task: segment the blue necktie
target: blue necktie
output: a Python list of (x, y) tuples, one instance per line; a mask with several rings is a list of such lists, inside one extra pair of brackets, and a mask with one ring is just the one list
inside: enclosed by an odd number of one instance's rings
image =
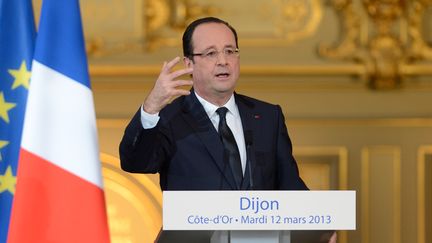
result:
[(239, 151), (234, 137), (232, 132), (228, 126), (226, 120), (226, 114), (228, 110), (226, 107), (221, 107), (216, 110), (220, 118), (218, 129), (218, 131), (224, 147), (224, 159), (229, 163), (237, 185), (237, 189), (240, 189), (243, 179), (243, 175), (240, 157)]

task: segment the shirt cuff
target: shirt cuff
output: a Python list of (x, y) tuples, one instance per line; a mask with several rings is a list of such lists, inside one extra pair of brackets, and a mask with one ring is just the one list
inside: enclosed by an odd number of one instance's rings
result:
[(149, 129), (154, 128), (157, 124), (160, 118), (159, 116), (159, 112), (155, 114), (150, 114), (144, 111), (143, 107), (142, 105), (140, 110), (141, 116), (141, 123), (144, 129)]

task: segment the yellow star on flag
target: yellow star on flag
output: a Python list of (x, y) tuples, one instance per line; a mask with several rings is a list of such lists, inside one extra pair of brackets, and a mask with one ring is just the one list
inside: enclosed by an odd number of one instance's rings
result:
[(5, 101), (3, 92), (0, 92), (0, 117), (7, 123), (9, 123), (9, 120), (8, 111), (16, 106), (16, 104), (14, 103), (9, 103)]
[(3, 191), (8, 191), (12, 194), (16, 193), (15, 192), (15, 190), (16, 180), (17, 180), (15, 176), (13, 176), (11, 166), (8, 166), (4, 174), (2, 176), (0, 173), (0, 193), (5, 192)]
[[(9, 142), (4, 140), (0, 140), (0, 149), (1, 149), (7, 145), (9, 144)], [(0, 161), (2, 161), (2, 157), (0, 152)]]
[(29, 83), (31, 75), (31, 73), (27, 68), (25, 61), (22, 61), (21, 65), (19, 69), (9, 69), (8, 72), (15, 78), (14, 82), (12, 86), (12, 90), (18, 88), (16, 87), (22, 86), (26, 88), (27, 90), (29, 87)]

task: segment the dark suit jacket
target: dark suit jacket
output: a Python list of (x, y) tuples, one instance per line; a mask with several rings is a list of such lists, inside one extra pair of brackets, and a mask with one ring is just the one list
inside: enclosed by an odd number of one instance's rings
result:
[(273, 105), (235, 93), (235, 100), (239, 110), (244, 131), (252, 136), (251, 142), (246, 141), (248, 149), (248, 162), (243, 182), (240, 187), (236, 185), (230, 166), (223, 158), (223, 145), (216, 130), (193, 92), (189, 95), (178, 98), (159, 112), (160, 119), (156, 127), (151, 129), (143, 129), (140, 120), (140, 111), (137, 112), (127, 127), (120, 145), (120, 156), (122, 169), (129, 172), (140, 173), (160, 173), (160, 185), (162, 190), (234, 190), (238, 189), (269, 190), (307, 190), (306, 186), (299, 176), (297, 164), (292, 155), (292, 145), (290, 141), (281, 108), (277, 105)]

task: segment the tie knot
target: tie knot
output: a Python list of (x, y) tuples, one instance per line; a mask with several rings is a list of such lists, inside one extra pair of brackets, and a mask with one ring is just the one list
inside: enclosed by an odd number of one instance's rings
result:
[(228, 113), (228, 109), (225, 107), (221, 107), (217, 109), (216, 112), (221, 118), (225, 118), (226, 116), (227, 111)]

